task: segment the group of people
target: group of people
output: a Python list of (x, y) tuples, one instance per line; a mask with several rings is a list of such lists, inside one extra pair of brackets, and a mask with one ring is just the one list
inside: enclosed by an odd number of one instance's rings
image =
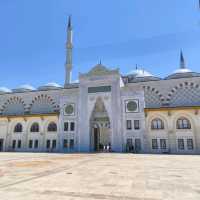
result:
[(106, 152), (110, 152), (111, 150), (111, 144), (110, 143), (106, 145), (100, 144), (99, 143), (99, 147), (100, 151)]

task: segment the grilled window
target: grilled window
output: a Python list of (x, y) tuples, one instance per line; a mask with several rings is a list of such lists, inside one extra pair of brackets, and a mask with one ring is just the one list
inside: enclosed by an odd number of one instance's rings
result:
[(30, 130), (32, 132), (39, 132), (39, 124), (37, 123), (33, 123)]

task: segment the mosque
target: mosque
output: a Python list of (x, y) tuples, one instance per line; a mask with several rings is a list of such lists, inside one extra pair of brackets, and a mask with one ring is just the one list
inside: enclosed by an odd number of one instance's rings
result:
[(23, 152), (101, 152), (105, 151), (116, 152), (151, 153), (194, 154), (200, 154), (200, 73), (194, 72), (187, 68), (182, 52), (180, 56), (180, 67), (170, 75), (165, 78), (159, 78), (144, 70), (140, 69), (136, 69), (127, 75), (122, 75), (118, 69), (110, 69), (100, 63), (95, 66), (87, 73), (80, 74), (78, 83), (71, 83), (73, 42), (72, 41), (72, 29), (71, 18), (69, 18), (67, 30), (66, 57), (66, 74), (64, 87), (55, 83), (49, 83), (36, 89), (29, 85), (24, 85), (16, 89), (0, 88), (0, 151)]

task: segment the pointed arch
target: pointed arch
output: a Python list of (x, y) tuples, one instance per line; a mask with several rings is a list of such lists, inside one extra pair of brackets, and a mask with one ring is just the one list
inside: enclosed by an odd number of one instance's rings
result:
[(13, 96), (15, 97), (12, 97), (8, 99), (7, 100), (3, 105), (1, 111), (2, 114), (5, 115), (22, 115), (24, 114), (26, 105), (25, 104), (21, 97)]
[(38, 96), (33, 99), (31, 104), (30, 105), (30, 113), (34, 114), (41, 113), (49, 113), (56, 112), (59, 108), (59, 104), (58, 106), (52, 97), (47, 95), (48, 94), (42, 94)]
[(95, 102), (90, 116), (90, 147), (92, 151), (102, 151), (105, 146), (109, 146), (110, 150), (112, 143), (111, 138), (110, 123), (110, 119), (103, 100), (102, 97), (98, 97)]
[(98, 116), (98, 113), (101, 113), (104, 117), (104, 115), (108, 117), (108, 121), (109, 120), (109, 116), (104, 103), (102, 98), (100, 97), (99, 96), (96, 100), (96, 101), (92, 110), (91, 117), (90, 115), (90, 120), (94, 120), (96, 116), (95, 117), (96, 113)]

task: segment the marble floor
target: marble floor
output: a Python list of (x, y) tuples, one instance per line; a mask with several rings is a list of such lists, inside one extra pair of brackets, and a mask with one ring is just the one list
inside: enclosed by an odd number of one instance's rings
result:
[(200, 200), (200, 156), (182, 155), (157, 155), (113, 154), (109, 153), (93, 154), (56, 154), (34, 153), (0, 153), (0, 200), (65, 200), (67, 199), (72, 200), (76, 199), (81, 200), (103, 199), (114, 200), (188, 200)]

